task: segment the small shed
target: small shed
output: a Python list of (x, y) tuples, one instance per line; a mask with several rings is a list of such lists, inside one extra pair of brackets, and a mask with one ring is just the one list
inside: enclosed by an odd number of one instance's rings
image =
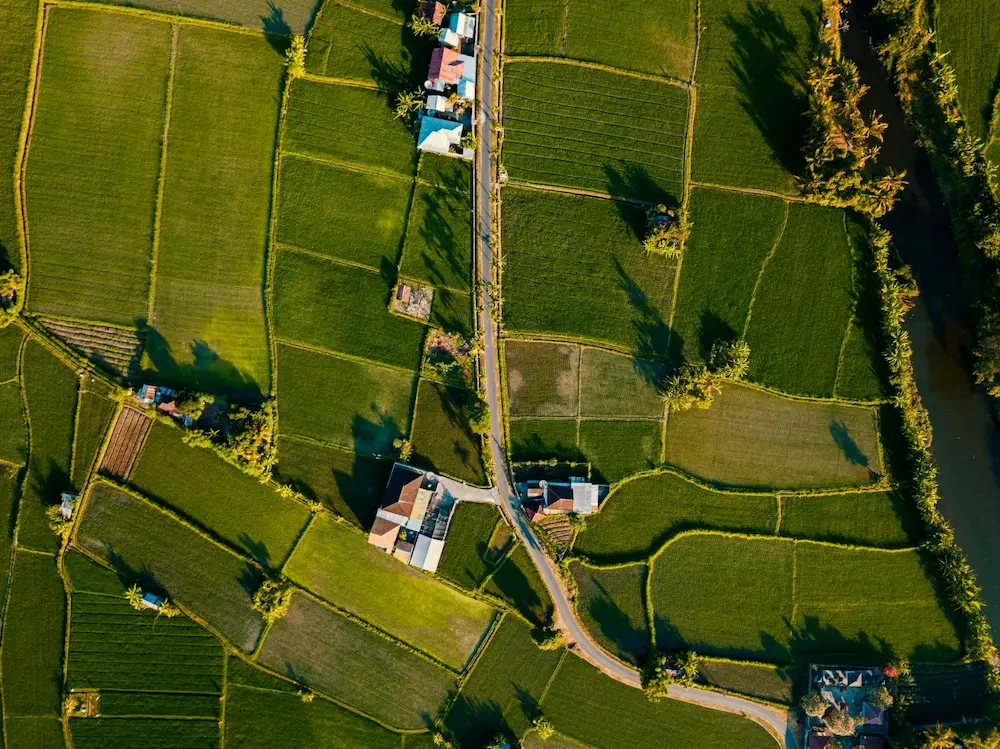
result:
[(77, 496), (70, 493), (62, 493), (60, 498), (61, 502), (59, 507), (61, 516), (68, 521), (72, 518), (75, 507)]
[(145, 592), (142, 597), (140, 602), (144, 608), (159, 611), (166, 602), (164, 598), (155, 594), (149, 592)]
[(475, 35), (475, 16), (471, 14), (462, 12), (456, 12), (449, 17), (448, 25), (448, 29), (456, 34), (463, 39), (473, 39)]

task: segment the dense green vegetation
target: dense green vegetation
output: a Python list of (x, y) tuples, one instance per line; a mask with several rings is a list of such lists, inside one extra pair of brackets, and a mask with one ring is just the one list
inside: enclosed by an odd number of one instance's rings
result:
[(171, 26), (153, 20), (61, 7), (49, 12), (40, 92), (32, 133), (25, 188), (30, 224), (29, 306), (33, 310), (131, 326), (148, 314), (153, 229), (171, 47)]
[(796, 401), (746, 387), (726, 385), (709, 410), (696, 409), (672, 414), (667, 426), (667, 462), (704, 479), (737, 486), (775, 488), (799, 488), (861, 485), (870, 483), (883, 471), (873, 409), (831, 403)]
[(72, 484), (76, 487), (83, 487), (107, 433), (116, 410), (116, 403), (108, 397), (109, 389), (105, 384), (92, 377), (81, 381), (78, 404), (78, 414), (73, 455)]
[(510, 450), (514, 460), (547, 460), (552, 458), (575, 461), (582, 459), (577, 445), (578, 422), (574, 419), (510, 419)]
[(39, 342), (32, 340), (25, 347), (23, 355), (23, 384), (27, 405), (32, 447), (28, 463), (28, 470), (18, 516), (18, 544), (31, 548), (50, 552), (58, 549), (59, 541), (49, 528), (46, 509), (59, 502), (61, 493), (71, 490), (71, 466), (79, 381), (75, 373)]
[(259, 584), (262, 573), (247, 560), (224, 549), (153, 506), (107, 484), (100, 483), (92, 490), (87, 509), (78, 529), (78, 542), (81, 547), (108, 562), (129, 585), (135, 582), (168, 595), (170, 599), (202, 618), (241, 649), (251, 653), (263, 628), (261, 618), (251, 608), (251, 593)]
[(481, 454), (481, 437), (475, 433), (470, 425), (471, 410), (477, 407), (478, 395), (464, 388), (450, 387), (435, 382), (424, 380), (419, 385), (411, 435), (411, 440), (414, 447), (413, 464), (475, 485), (485, 485), (487, 481)]
[(652, 468), (660, 463), (662, 423), (658, 421), (608, 421), (586, 420), (580, 423), (579, 448), (581, 453), (592, 465), (592, 478), (603, 483), (612, 483), (634, 473)]
[(584, 625), (601, 645), (617, 658), (640, 666), (646, 662), (651, 643), (645, 598), (645, 588), (648, 569), (642, 564), (603, 569), (576, 563), (570, 568), (578, 589), (577, 608)]
[(710, 685), (718, 688), (784, 704), (792, 704), (795, 696), (794, 684), (797, 679), (799, 667), (756, 662), (709, 658), (701, 658), (699, 668), (701, 680)]
[[(334, 740), (344, 747), (380, 749), (400, 749), (402, 738), (377, 724), (326, 700), (315, 700), (305, 704), (296, 694), (264, 688), (248, 688), (230, 682), (226, 702), (225, 745), (233, 749), (269, 749), (275, 746), (304, 747), (319, 747)], [(271, 677), (269, 684), (276, 685), (285, 683)]]
[(485, 587), (487, 593), (500, 597), (534, 625), (545, 625), (552, 619), (553, 607), (551, 598), (528, 553), (522, 545), (518, 545), (494, 573)]
[(702, 652), (739, 657), (763, 657), (781, 662), (793, 655), (817, 652), (851, 653), (942, 662), (954, 660), (961, 650), (961, 634), (941, 603), (917, 551), (888, 552), (861, 548), (827, 547), (808, 542), (761, 538), (752, 539), (714, 534), (696, 534), (679, 538), (665, 548), (652, 565), (651, 604), (655, 615), (657, 648), (666, 650), (690, 646)]
[(496, 560), (497, 550), (490, 547), (492, 536), (501, 518), (497, 509), (493, 504), (462, 502), (457, 505), (450, 523), (446, 544), (437, 572), (442, 576), (467, 589), (477, 589)]
[(513, 180), (578, 188), (614, 195), (663, 202), (678, 202), (683, 192), (684, 140), (687, 126), (688, 98), (684, 88), (603, 71), (549, 62), (527, 63), (508, 64), (504, 73), (504, 160)]
[[(641, 211), (629, 204), (567, 194), (510, 189), (505, 191), (502, 217), (506, 267), (504, 277), (504, 323), (508, 329), (525, 333), (546, 332), (603, 341), (642, 358), (662, 359), (668, 355), (670, 332), (666, 323), (672, 298), (675, 264), (669, 260), (644, 256), (633, 226), (644, 221)], [(557, 305), (550, 302), (555, 296), (560, 300)]]
[(454, 677), (442, 668), (400, 647), (379, 633), (348, 619), (327, 607), (302, 594), (293, 596), (291, 611), (270, 629), (260, 653), (260, 662), (310, 688), (345, 702), (390, 725), (411, 729), (424, 727), (423, 715), (434, 715), (440, 709), (450, 688), (454, 687)]
[(921, 529), (916, 510), (899, 492), (865, 492), (850, 494), (791, 497), (781, 497), (781, 534), (790, 536), (837, 542), (889, 547), (910, 545), (920, 539)]
[(614, 681), (575, 656), (569, 654), (561, 666), (541, 703), (541, 709), (559, 732), (584, 742), (588, 745), (610, 748), (625, 745), (639, 749), (685, 749), (692, 746), (738, 746), (744, 749), (772, 749), (775, 741), (765, 729), (739, 716), (724, 712), (712, 711), (674, 700), (650, 701), (638, 690)]
[(281, 58), (267, 40), (216, 30), (184, 26), (178, 36), (156, 270), (156, 289), (151, 322), (157, 334), (147, 343), (147, 353), (159, 375), (206, 389), (219, 388), (266, 392), (270, 383), (270, 367), (261, 288), (268, 231), (273, 159), (280, 96)]
[[(280, 567), (306, 523), (310, 513), (305, 505), (279, 496), (275, 491), (219, 458), (213, 451), (184, 444), (180, 430), (161, 424), (154, 424), (148, 433), (144, 447), (130, 477), (130, 482), (144, 494), (180, 513), (218, 537), (241, 549), (264, 566)], [(184, 466), (184, 470), (174, 470), (173, 466)]]
[(365, 537), (326, 515), (319, 515), (309, 527), (285, 568), (287, 576), (334, 605), (346, 609), (415, 647), (422, 649), (456, 668), (463, 668), (495, 614), (491, 608), (409, 567), (367, 543)]
[(530, 727), (534, 717), (534, 706), (540, 701), (545, 687), (563, 657), (564, 650), (540, 650), (532, 640), (529, 627), (517, 618), (507, 615), (477, 662), (458, 699), (447, 715), (445, 725), (461, 746), (482, 746), (500, 731), (506, 731), (517, 737)]
[(168, 747), (172, 749), (214, 749), (219, 746), (219, 728), (217, 720), (180, 719), (176, 720), (148, 718), (102, 718), (87, 720), (73, 720), (70, 725), (74, 746), (80, 749), (126, 749), (135, 746), (136, 736), (153, 746)]

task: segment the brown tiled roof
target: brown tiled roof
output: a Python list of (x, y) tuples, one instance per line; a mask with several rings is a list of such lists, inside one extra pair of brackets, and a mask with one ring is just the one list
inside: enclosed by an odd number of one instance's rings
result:
[(446, 47), (436, 47), (432, 54), (428, 77), (430, 81), (442, 80), (446, 83), (457, 83), (461, 78), (464, 71), (464, 63), (456, 51)]
[(430, 20), (437, 25), (441, 25), (445, 14), (445, 6), (441, 3), (434, 0), (424, 0), (419, 7), (419, 15), (424, 18)]
[(807, 749), (827, 749), (830, 745), (832, 737), (815, 734), (811, 734), (808, 740)]
[(391, 545), (395, 539), (395, 535), (398, 531), (400, 526), (392, 521), (376, 517), (369, 534), (369, 543), (380, 542), (384, 542)]
[(384, 505), (382, 509), (392, 513), (400, 515), (409, 518), (413, 510), (417, 494), (421, 487), (423, 480), (423, 476), (419, 475), (401, 487), (396, 501), (388, 505)]
[(559, 498), (548, 502), (544, 508), (548, 511), (559, 511), (572, 512), (574, 508), (574, 503), (572, 498)]

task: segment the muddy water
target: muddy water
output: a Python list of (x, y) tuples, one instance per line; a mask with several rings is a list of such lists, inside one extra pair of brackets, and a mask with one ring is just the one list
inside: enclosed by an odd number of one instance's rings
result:
[(861, 109), (881, 112), (888, 125), (879, 164), (907, 171), (909, 183), (892, 213), (882, 223), (894, 235), (896, 246), (904, 262), (910, 265), (920, 290), (919, 301), (905, 323), (913, 345), (916, 382), (933, 427), (933, 451), (938, 467), (942, 512), (955, 529), (956, 536), (977, 573), (987, 607), (986, 613), (995, 633), (1000, 633), (1000, 436), (985, 389), (974, 384), (972, 373), (973, 332), (956, 250), (947, 213), (925, 152), (916, 144), (916, 135), (906, 124), (895, 94), (856, 17), (850, 19), (851, 29), (844, 37), (844, 54), (858, 64), (863, 80), (871, 88)]

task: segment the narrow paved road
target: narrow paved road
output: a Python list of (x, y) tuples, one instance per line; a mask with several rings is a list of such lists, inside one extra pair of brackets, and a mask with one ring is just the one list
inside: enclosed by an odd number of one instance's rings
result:
[[(475, 201), (477, 216), (477, 251), (479, 255), (479, 277), (482, 282), (482, 310), (479, 321), (485, 340), (482, 372), (491, 419), (490, 450), (496, 474), (496, 487), (501, 508), (514, 527), (536, 566), (554, 602), (559, 622), (576, 651), (606, 674), (632, 687), (641, 688), (639, 672), (613, 658), (594, 642), (581, 626), (551, 561), (544, 552), (520, 508), (520, 503), (511, 485), (502, 438), (502, 416), (500, 406), (500, 380), (497, 351), (497, 331), (493, 317), (489, 284), (493, 278), (493, 253), (490, 245), (491, 227), (491, 195), (493, 187), (493, 171), (490, 157), (494, 131), (493, 111), (495, 102), (493, 74), (497, 24), (495, 0), (484, 0), (480, 7), (480, 44), (481, 70), (479, 129), (479, 146), (477, 155)], [(700, 689), (671, 688), (670, 697), (712, 709), (741, 714), (766, 728), (788, 749), (800, 749), (794, 727), (789, 722), (787, 712), (746, 699)]]

